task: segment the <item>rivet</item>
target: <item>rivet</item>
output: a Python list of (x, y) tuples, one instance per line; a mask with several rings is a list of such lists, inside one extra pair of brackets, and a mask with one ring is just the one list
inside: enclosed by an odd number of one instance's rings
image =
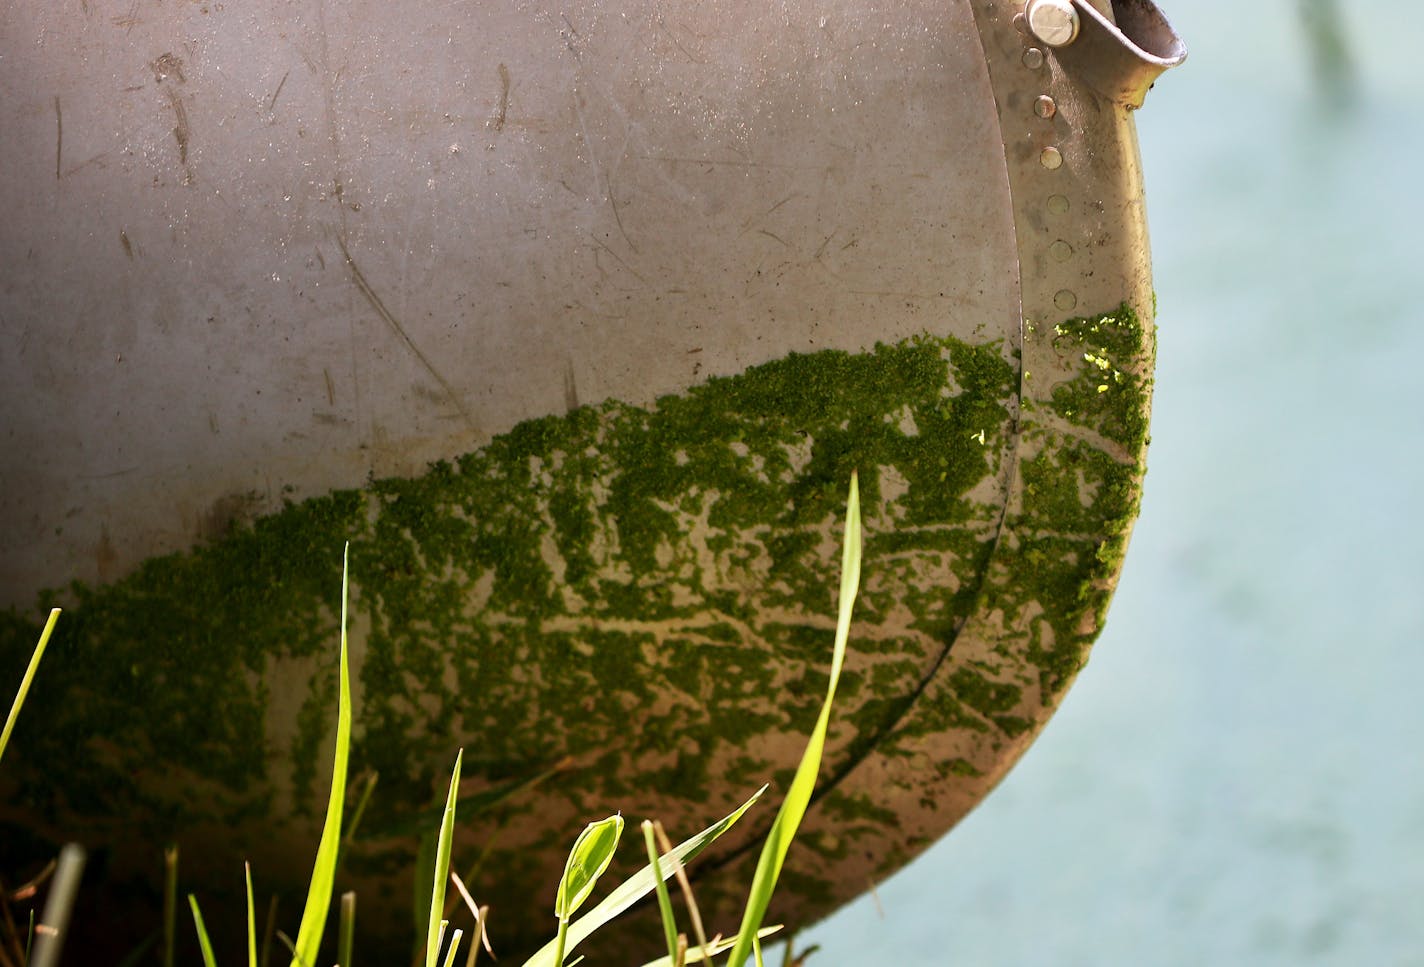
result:
[(1037, 116), (1044, 119), (1052, 118), (1056, 113), (1056, 103), (1053, 98), (1047, 95), (1044, 95), (1037, 98), (1034, 103), (1034, 110)]
[(1052, 145), (1043, 149), (1040, 154), (1040, 162), (1045, 169), (1052, 170), (1057, 170), (1063, 163), (1063, 157), (1060, 150)]
[(1070, 210), (1070, 204), (1069, 200), (1066, 196), (1059, 194), (1054, 194), (1048, 198), (1047, 205), (1048, 211), (1054, 215), (1066, 215)]
[(1036, 47), (1030, 47), (1025, 50), (1022, 57), (1022, 61), (1024, 66), (1032, 70), (1036, 70), (1042, 67), (1044, 63), (1044, 54), (1042, 50)]
[(1012, 23), (1014, 27), (1020, 34), (1027, 35), (1029, 31), (1026, 18), (1024, 13), (1021, 12), (1014, 15), (1012, 19)]
[(1071, 290), (1064, 289), (1058, 291), (1054, 297), (1054, 305), (1060, 310), (1065, 312), (1073, 310), (1077, 304), (1077, 297)]
[(1049, 249), (1050, 254), (1057, 262), (1067, 262), (1072, 256), (1074, 251), (1071, 245), (1062, 239), (1053, 242)]
[(1072, 43), (1078, 35), (1080, 22), (1078, 13), (1070, 0), (1030, 0), (1025, 12), (1030, 31), (1040, 41), (1052, 47), (1061, 47)]

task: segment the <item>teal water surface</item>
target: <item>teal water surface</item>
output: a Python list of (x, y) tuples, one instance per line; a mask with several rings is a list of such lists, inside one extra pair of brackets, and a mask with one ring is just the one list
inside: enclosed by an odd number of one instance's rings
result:
[(1160, 80), (1139, 117), (1159, 298), (1159, 367), (1147, 492), (1123, 579), (1094, 657), (1046, 733), (999, 789), (945, 840), (876, 891), (800, 938), (823, 946), (809, 964), (984, 965), (1424, 965), (1424, 584), (1424, 406), (1418, 398), (1424, 331), (1419, 289), (1424, 102), (1405, 0), (1340, 4), (1354, 69), (1321, 71), (1300, 13), (1329, 7), (1323, 0), (1159, 0), (1192, 51), (1186, 66)]

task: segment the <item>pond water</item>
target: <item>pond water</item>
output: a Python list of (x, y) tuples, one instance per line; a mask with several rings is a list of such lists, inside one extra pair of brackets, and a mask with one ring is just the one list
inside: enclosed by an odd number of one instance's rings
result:
[(1423, 410), (1410, 360), (1424, 353), (1424, 318), (1415, 282), (1423, 221), (1424, 99), (1406, 0), (1341, 5), (1353, 62), (1342, 91), (1313, 58), (1300, 10), (1312, 0), (1161, 0), (1192, 52), (1186, 66), (1161, 80), (1138, 120), (1148, 186), (1159, 305), (1159, 367), (1146, 497), (1119, 592), (1092, 660), (1046, 733), (998, 790), (945, 840), (869, 896), (800, 937), (824, 948), (809, 962), (919, 965), (1424, 964), (1424, 647)]

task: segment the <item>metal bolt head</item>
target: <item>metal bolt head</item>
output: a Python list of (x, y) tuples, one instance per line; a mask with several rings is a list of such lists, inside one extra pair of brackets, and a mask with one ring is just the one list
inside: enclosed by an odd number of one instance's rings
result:
[(1025, 10), (1026, 21), (1031, 32), (1040, 42), (1052, 47), (1062, 47), (1072, 43), (1078, 36), (1080, 21), (1079, 15), (1071, 0), (1029, 0)]

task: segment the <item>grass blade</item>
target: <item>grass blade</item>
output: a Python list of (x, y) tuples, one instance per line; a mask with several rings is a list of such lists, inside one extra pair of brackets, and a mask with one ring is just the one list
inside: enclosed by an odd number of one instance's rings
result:
[(214, 952), (195, 895), (190, 893), (188, 898), (201, 951), (204, 967), (216, 967)]
[(362, 785), (362, 791), (359, 796), (343, 838), (343, 843), (349, 847), (352, 843), (379, 778), (379, 773), (373, 770), (366, 773), (365, 779)]
[[(707, 953), (713, 957), (728, 950), (734, 945), (736, 938), (717, 938), (709, 942)], [(688, 949), (683, 956), (683, 963), (688, 964), (705, 962), (702, 950)], [(675, 967), (675, 953), (674, 955), (660, 958), (642, 965), (642, 967)], [(771, 936), (782, 929), (782, 925), (778, 924), (764, 927), (757, 934), (758, 940)]]
[(245, 874), (246, 900), (248, 963), (249, 967), (257, 967), (258, 950), (256, 942), (255, 913), (250, 863), (244, 862)]
[(434, 945), (434, 948), (437, 952), (443, 948), (445, 935), (449, 925), (448, 919), (442, 919), (439, 924)]
[(453, 933), (452, 938), (444, 963), (444, 967), (453, 967), (459, 946), (464, 932), (460, 929), (456, 929)]
[(662, 874), (658, 848), (655, 839), (654, 827), (651, 821), (644, 820), (642, 826), (648, 855), (654, 875), (657, 897), (667, 945), (670, 964), (676, 962), (677, 942), (677, 932), (675, 918), (666, 884)]
[[(678, 862), (674, 856), (671, 862), (673, 875), (677, 879), (693, 929), (693, 933), (704, 958), (710, 960), (709, 945), (698, 906), (683, 864)], [(660, 822), (654, 822), (654, 831), (661, 847), (671, 854), (671, 845)], [(681, 946), (685, 954), (687, 945), (685, 941)]]
[(265, 920), (261, 950), (258, 963), (259, 967), (270, 967), (272, 946), (276, 931), (278, 903), (278, 896), (274, 893), (270, 898)]
[(353, 890), (342, 894), (341, 898), (338, 939), (338, 967), (351, 967), (354, 948), (354, 923), (356, 907), (356, 895)]
[(175, 842), (164, 849), (165, 874), (163, 920), (163, 967), (173, 967), (176, 938), (176, 921), (179, 848)]
[(489, 907), (479, 907), (474, 901), (464, 883), (457, 873), (452, 870), (450, 874), (451, 880), (476, 921), (477, 934), (471, 938), (471, 952), (468, 963), (473, 964), (481, 943), (493, 958), (494, 955), (487, 935), (485, 919)]
[(489, 939), (487, 927), (488, 925), (489, 905), (484, 905), (477, 910), (476, 920), (479, 933), (477, 938), (472, 938), (470, 953), (466, 962), (466, 967), (474, 967), (481, 947), (487, 951), (493, 959), (494, 955)]
[(297, 938), (293, 946), (292, 967), (315, 967), (331, 903), (342, 828), (342, 813), (345, 794), (351, 732), (351, 702), (347, 634), (347, 614), (349, 547), (348, 541), (343, 556), (340, 650), (340, 687), (338, 705), (338, 720), (333, 772), (326, 816)]
[(438, 828), (420, 833), (413, 874), (412, 927), (413, 949), (411, 967), (421, 967), (424, 963), (424, 952), (429, 928), (429, 912), (432, 895), (431, 887), (434, 874), (439, 835)]
[(800, 763), (764, 845), (753, 880), (736, 944), (727, 962), (727, 967), (742, 967), (753, 952), (753, 942), (764, 918), (791, 843), (809, 805), (820, 766), (834, 698), (846, 651), (854, 602), (859, 586), (862, 544), (857, 475), (853, 473), (850, 482), (843, 547), (838, 617), (831, 670), (826, 698)]
[(59, 608), (53, 608), (50, 613), (10, 709), (3, 729), (0, 733), (0, 758), (2, 758), (17, 719), (61, 611)]
[(291, 953), (294, 958), (297, 956), (297, 949), (294, 941), (283, 931), (279, 929), (275, 931), (275, 938)]
[(462, 749), (458, 752), (451, 780), (437, 845), (426, 937), (425, 967), (437, 967), (441, 938), (438, 930), (442, 922), (451, 857), (455, 819), (463, 753)]
[[(651, 866), (645, 866), (637, 873), (627, 879), (585, 914), (570, 925), (566, 949), (571, 950), (603, 925), (617, 917), (655, 889), (655, 875)], [(671, 873), (669, 863), (674, 859), (680, 863), (687, 863), (735, 824), (766, 790), (765, 785), (732, 813), (680, 844), (672, 851), (661, 857), (664, 879)], [(556, 942), (552, 940), (526, 961), (524, 967), (553, 967)]]

